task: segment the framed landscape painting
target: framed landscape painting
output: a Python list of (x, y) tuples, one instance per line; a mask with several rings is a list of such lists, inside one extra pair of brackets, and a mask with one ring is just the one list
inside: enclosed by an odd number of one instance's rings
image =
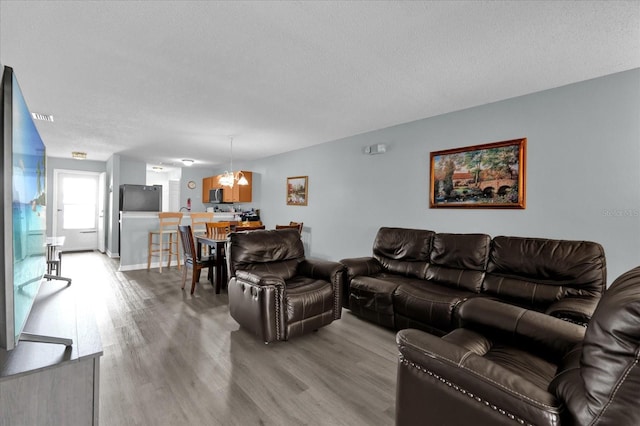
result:
[(525, 186), (526, 138), (433, 152), (430, 155), (430, 208), (502, 208), (525, 209)]
[(303, 206), (307, 206), (308, 188), (308, 176), (299, 176), (295, 177), (287, 177), (287, 205)]

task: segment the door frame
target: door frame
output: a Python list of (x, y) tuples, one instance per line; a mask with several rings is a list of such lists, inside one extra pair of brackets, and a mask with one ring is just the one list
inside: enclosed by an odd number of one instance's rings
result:
[[(104, 177), (100, 175), (106, 175), (105, 172), (88, 171), (57, 168), (53, 170), (53, 182), (52, 223), (51, 236), (57, 236), (58, 228), (58, 186), (60, 182), (59, 174), (70, 174), (90, 176), (97, 177), (99, 184)], [(101, 197), (104, 197), (104, 188), (99, 187), (96, 196), (96, 204), (98, 207)], [(101, 218), (99, 212), (96, 212), (96, 228), (99, 232), (100, 224), (100, 220), (104, 221), (104, 217)], [(100, 243), (98, 239), (96, 250), (100, 247)], [(104, 231), (104, 225), (103, 227), (103, 233)]]

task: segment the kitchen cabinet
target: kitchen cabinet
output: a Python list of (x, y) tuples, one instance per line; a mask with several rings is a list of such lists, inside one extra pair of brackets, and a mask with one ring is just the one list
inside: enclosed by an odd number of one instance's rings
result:
[[(252, 202), (252, 172), (246, 171), (242, 171), (242, 173), (247, 180), (249, 185), (238, 185), (236, 179), (236, 183), (232, 188), (224, 187), (223, 196), (223, 200), (226, 202), (243, 203)], [(239, 171), (234, 172), (234, 177), (238, 180)]]
[(204, 203), (208, 203), (209, 201), (209, 190), (212, 189), (213, 177), (214, 176), (209, 176), (211, 177), (202, 178), (202, 202)]
[(217, 182), (216, 177), (212, 176), (210, 177), (203, 178), (202, 187), (202, 202), (205, 203), (209, 203), (210, 201), (209, 197), (210, 191), (210, 190), (218, 187), (214, 186)]
[[(248, 185), (238, 185), (237, 183), (231, 188), (221, 185), (220, 182), (221, 175), (214, 176), (203, 178), (203, 193), (202, 195), (203, 203), (210, 203), (209, 193), (210, 189), (223, 188), (223, 197), (222, 201), (225, 203), (243, 203), (252, 202), (252, 172), (248, 171), (241, 171), (244, 176), (248, 181)], [(234, 177), (237, 179), (239, 175), (240, 171), (234, 172)]]

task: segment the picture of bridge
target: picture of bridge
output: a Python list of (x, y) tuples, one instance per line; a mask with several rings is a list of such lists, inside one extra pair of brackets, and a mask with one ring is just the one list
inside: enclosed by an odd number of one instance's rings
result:
[(431, 153), (431, 192), (430, 207), (493, 207), (524, 208), (524, 164), (526, 139), (515, 140)]

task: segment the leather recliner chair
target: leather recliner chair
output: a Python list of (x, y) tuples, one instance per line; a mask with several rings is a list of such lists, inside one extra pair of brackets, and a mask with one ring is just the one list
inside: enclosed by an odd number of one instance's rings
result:
[(339, 263), (315, 259), (306, 259), (300, 233), (295, 229), (275, 230), (231, 233), (226, 248), (229, 277), (228, 289), (230, 314), (240, 325), (255, 334), (266, 343), (279, 340), (286, 340), (297, 335), (316, 330), (341, 317), (341, 293), (344, 277), (344, 266)]
[(640, 384), (640, 266), (619, 277), (604, 294), (586, 328), (537, 312), (503, 304), (487, 298), (474, 298), (464, 302), (459, 311), (463, 326), (440, 338), (417, 330), (407, 329), (397, 333), (397, 342), (400, 352), (398, 371), (396, 408), (397, 426), (422, 424), (447, 425), (473, 424), (478, 425), (610, 425), (623, 426), (640, 425), (640, 411), (637, 406)]

